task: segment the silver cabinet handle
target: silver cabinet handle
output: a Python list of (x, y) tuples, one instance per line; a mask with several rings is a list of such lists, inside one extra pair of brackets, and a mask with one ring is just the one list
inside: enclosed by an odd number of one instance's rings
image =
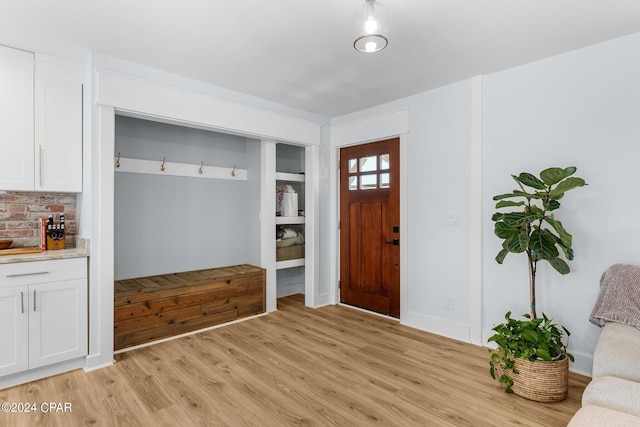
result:
[(24, 293), (25, 292), (21, 291), (21, 313), (24, 314)]
[(39, 166), (40, 172), (40, 187), (44, 186), (43, 185), (44, 162), (44, 148), (41, 144), (40, 146), (40, 162)]
[(40, 275), (49, 274), (49, 272), (47, 271), (44, 271), (40, 272), (26, 273), (18, 274), (7, 275), (6, 278), (11, 278), (27, 276)]
[(34, 295), (33, 297), (34, 301), (33, 301), (34, 303), (33, 308), (35, 313), (36, 309), (36, 290), (34, 290)]

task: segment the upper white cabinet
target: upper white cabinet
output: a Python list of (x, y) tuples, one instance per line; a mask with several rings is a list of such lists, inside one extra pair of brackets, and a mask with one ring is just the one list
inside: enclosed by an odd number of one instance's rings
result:
[(35, 143), (36, 161), (34, 186), (37, 191), (82, 192), (82, 93), (81, 72), (77, 66), (36, 54), (35, 63)]
[(70, 192), (82, 192), (82, 72), (77, 65), (40, 55), (9, 48), (0, 46), (0, 133), (0, 190)]
[(0, 46), (0, 190), (34, 190), (34, 57), (32, 53)]

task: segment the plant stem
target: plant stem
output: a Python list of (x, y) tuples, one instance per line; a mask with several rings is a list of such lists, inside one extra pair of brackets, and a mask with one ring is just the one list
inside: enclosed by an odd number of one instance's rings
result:
[[(535, 282), (537, 261), (534, 261), (534, 255), (532, 250), (530, 244), (529, 244), (526, 251), (528, 258), (528, 264), (530, 291), (530, 314), (532, 320), (537, 318), (535, 302)], [(528, 197), (525, 212), (531, 212), (531, 199)], [(526, 232), (527, 236), (531, 236), (531, 225), (527, 223), (526, 228)], [(542, 219), (540, 221), (539, 229), (542, 223)], [(544, 216), (544, 210), (543, 213)]]
[(535, 287), (535, 283), (537, 262), (533, 261), (533, 257), (529, 251), (527, 253), (528, 257), (529, 267), (530, 294), (530, 312), (532, 320), (537, 318), (536, 309)]

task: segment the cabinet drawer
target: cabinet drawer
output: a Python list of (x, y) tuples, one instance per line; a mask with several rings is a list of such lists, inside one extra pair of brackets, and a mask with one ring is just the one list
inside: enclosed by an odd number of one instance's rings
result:
[(87, 278), (87, 258), (78, 258), (50, 260), (17, 263), (0, 265), (0, 287), (53, 282), (72, 279)]

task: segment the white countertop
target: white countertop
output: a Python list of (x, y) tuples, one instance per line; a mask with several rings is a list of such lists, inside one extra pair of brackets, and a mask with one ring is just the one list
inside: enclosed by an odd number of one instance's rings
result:
[(47, 260), (88, 257), (90, 255), (88, 239), (85, 239), (80, 237), (76, 237), (76, 247), (67, 249), (55, 250), (49, 250), (37, 253), (14, 255), (6, 255), (0, 256), (0, 264), (4, 264)]

